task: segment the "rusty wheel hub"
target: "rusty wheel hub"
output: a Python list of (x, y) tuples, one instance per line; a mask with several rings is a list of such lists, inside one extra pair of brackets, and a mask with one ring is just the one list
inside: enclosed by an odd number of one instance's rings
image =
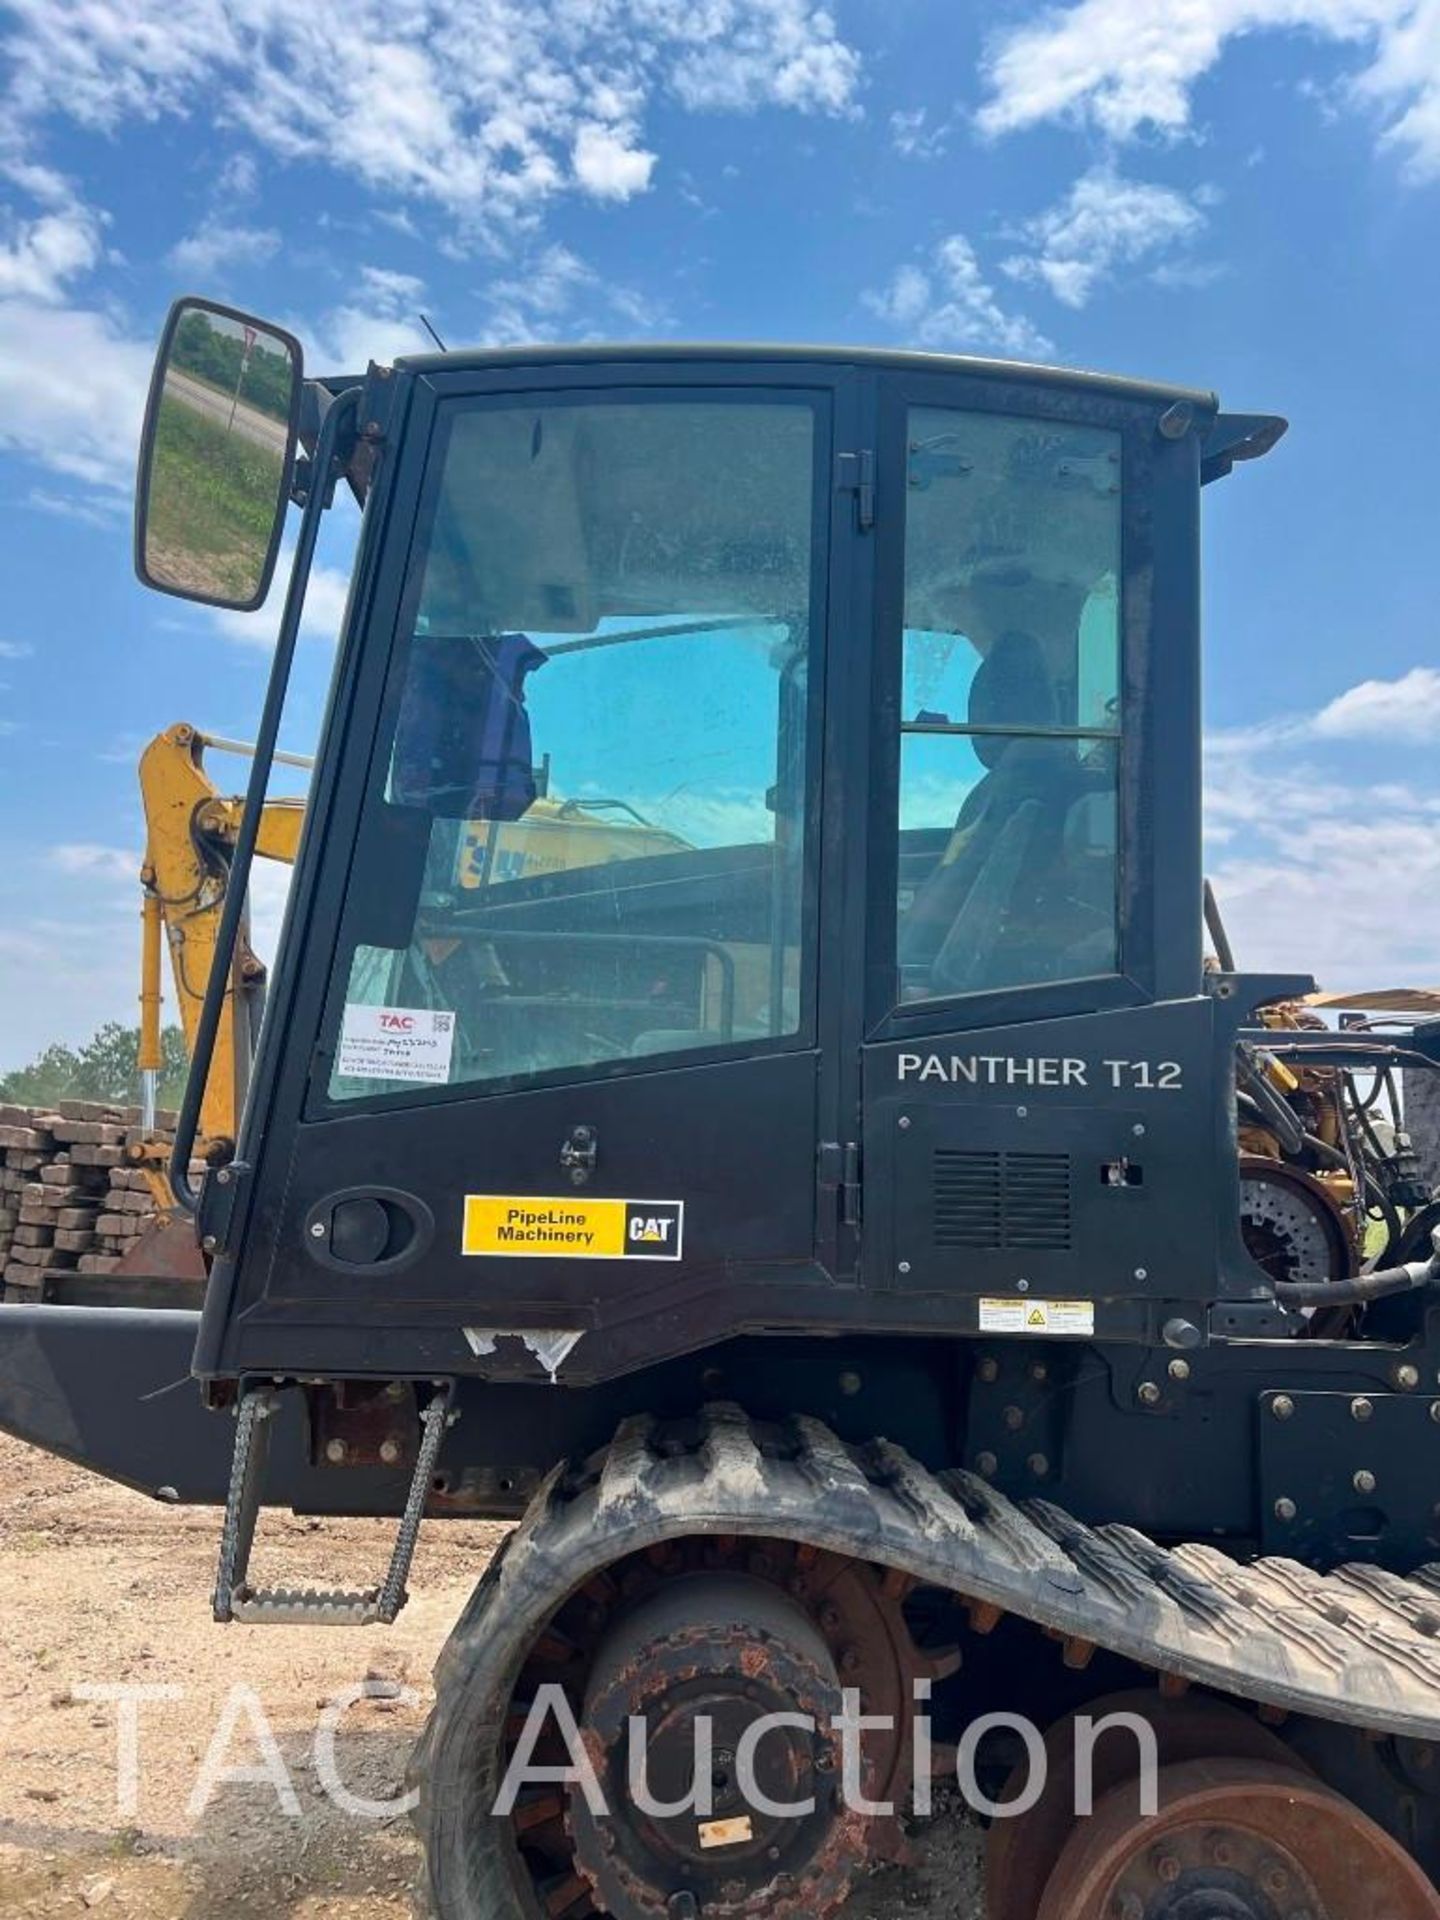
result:
[(586, 1700), (585, 1723), (609, 1809), (601, 1820), (578, 1798), (570, 1811), (577, 1863), (614, 1920), (665, 1920), (711, 1914), (737, 1920), (787, 1912), (825, 1912), (840, 1899), (863, 1861), (861, 1835), (844, 1817), (841, 1799), (841, 1677), (823, 1637), (795, 1600), (751, 1576), (696, 1574), (667, 1587), (618, 1624), (599, 1651)]
[[(831, 1920), (865, 1868), (901, 1850), (900, 1822), (846, 1810), (840, 1715), (849, 1689), (865, 1715), (886, 1718), (894, 1732), (867, 1729), (859, 1744), (863, 1798), (905, 1809), (910, 1791), (916, 1679), (944, 1677), (954, 1661), (916, 1651), (902, 1610), (911, 1582), (849, 1558), (800, 1547), (735, 1539), (676, 1542), (622, 1562), (572, 1597), (535, 1646), (517, 1690), (512, 1742), (539, 1687), (558, 1684), (570, 1700), (605, 1805), (602, 1816), (577, 1788), (548, 1787), (524, 1795), (513, 1816), (518, 1868), (533, 1886), (535, 1914), (575, 1920)], [(564, 1767), (566, 1752), (553, 1738), (534, 1755), (537, 1767)], [(632, 1756), (642, 1762), (638, 1796)]]
[[(1309, 1769), (1272, 1731), (1234, 1705), (1201, 1695), (1167, 1699), (1153, 1688), (1128, 1690), (1095, 1700), (1058, 1722), (1046, 1736), (1045, 1786), (1036, 1804), (1024, 1815), (998, 1820), (991, 1827), (987, 1852), (987, 1911), (991, 1920), (1033, 1920), (1045, 1888), (1077, 1823), (1077, 1767), (1082, 1716), (1094, 1724), (1142, 1720), (1152, 1731), (1159, 1764), (1165, 1768), (1212, 1756), (1261, 1762), (1309, 1777)], [(1138, 1817), (1138, 1789), (1133, 1785), (1140, 1769), (1140, 1748), (1134, 1736), (1117, 1725), (1088, 1749), (1091, 1805), (1123, 1785), (1131, 1784), (1132, 1806)], [(1020, 1768), (1002, 1798), (1016, 1800), (1028, 1785), (1029, 1764)]]
[(1435, 1920), (1440, 1900), (1414, 1860), (1354, 1806), (1328, 1788), (1287, 1768), (1246, 1760), (1201, 1760), (1162, 1769), (1157, 1781), (1158, 1813), (1137, 1818), (1133, 1782), (1117, 1788), (1099, 1803), (1092, 1818), (1078, 1821), (1046, 1887), (1037, 1920), (1351, 1920), (1361, 1898), (1364, 1912), (1388, 1920)]

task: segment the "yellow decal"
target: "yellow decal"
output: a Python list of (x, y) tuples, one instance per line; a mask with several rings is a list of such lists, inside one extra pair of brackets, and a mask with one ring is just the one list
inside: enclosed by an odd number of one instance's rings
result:
[(699, 1842), (702, 1850), (711, 1850), (749, 1843), (753, 1840), (753, 1824), (749, 1815), (736, 1818), (714, 1821), (700, 1825), (698, 1832)]
[(473, 1195), (466, 1196), (462, 1249), (465, 1256), (680, 1260), (683, 1248), (684, 1204), (674, 1201)]
[(979, 1303), (979, 1327), (981, 1332), (1042, 1334), (1052, 1336), (1093, 1336), (1095, 1329), (1095, 1308), (1091, 1301), (994, 1298), (982, 1298)]

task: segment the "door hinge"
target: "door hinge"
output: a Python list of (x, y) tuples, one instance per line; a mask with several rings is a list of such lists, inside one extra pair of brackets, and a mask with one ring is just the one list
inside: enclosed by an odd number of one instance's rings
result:
[(855, 452), (839, 452), (836, 461), (836, 491), (850, 491), (856, 495), (857, 525), (861, 531), (870, 531), (875, 525), (875, 456), (873, 450), (865, 449)]
[(840, 1222), (843, 1226), (858, 1227), (862, 1222), (862, 1178), (860, 1146), (856, 1143), (821, 1142), (819, 1149), (819, 1175), (821, 1186), (836, 1190)]
[(230, 1254), (236, 1216), (251, 1173), (251, 1167), (243, 1161), (236, 1160), (207, 1173), (202, 1186), (197, 1222), (202, 1250), (213, 1258)]

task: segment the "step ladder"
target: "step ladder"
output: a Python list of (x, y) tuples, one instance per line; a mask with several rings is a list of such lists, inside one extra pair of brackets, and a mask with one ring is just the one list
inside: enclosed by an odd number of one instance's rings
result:
[(249, 1568), (263, 1493), (265, 1473), (280, 1395), (272, 1385), (244, 1389), (237, 1408), (237, 1429), (213, 1609), (219, 1623), (360, 1626), (393, 1624), (408, 1598), (407, 1583), (438, 1456), (451, 1416), (453, 1384), (443, 1383), (421, 1413), (421, 1441), (388, 1572), (379, 1586), (363, 1591), (301, 1588), (256, 1589), (249, 1583)]

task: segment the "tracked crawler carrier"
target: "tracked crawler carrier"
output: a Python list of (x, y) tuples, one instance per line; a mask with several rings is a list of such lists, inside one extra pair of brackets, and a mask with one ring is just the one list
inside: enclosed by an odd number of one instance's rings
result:
[[(1435, 1034), (1325, 1024), (1302, 1006), (1311, 981), (1238, 972), (1215, 912), (1206, 962), (1200, 873), (1198, 531), (1202, 487), (1273, 447), (1284, 425), (1173, 387), (959, 359), (781, 348), (569, 349), (440, 355), (306, 383), (295, 342), (250, 317), (186, 301), (166, 330), (142, 455), (138, 556), (152, 586), (232, 605), (264, 598), (287, 501), (301, 507), (295, 559), (218, 948), (232, 959), (316, 533), (342, 482), (365, 515), (290, 906), (236, 1150), (193, 1192), (189, 1156), (234, 965), (211, 975), (171, 1177), (211, 1269), (203, 1313), (0, 1309), (0, 1424), (162, 1499), (224, 1507), (216, 1619), (247, 1623), (392, 1621), (425, 1517), (519, 1522), (450, 1640), (416, 1770), (430, 1899), (442, 1920), (832, 1920), (942, 1772), (1029, 1808), (992, 1826), (992, 1920), (1413, 1920), (1440, 1913), (1440, 1356), (1432, 1207), (1387, 1088), (1440, 1060)], [(395, 1557), (368, 1593), (264, 1591), (250, 1574), (263, 1507), (396, 1517)], [(1038, 1796), (1000, 1712), (1049, 1728)], [(593, 859), (539, 823), (600, 817), (622, 825)], [(1085, 1720), (1116, 1711), (1131, 1731), (1082, 1755)]]

